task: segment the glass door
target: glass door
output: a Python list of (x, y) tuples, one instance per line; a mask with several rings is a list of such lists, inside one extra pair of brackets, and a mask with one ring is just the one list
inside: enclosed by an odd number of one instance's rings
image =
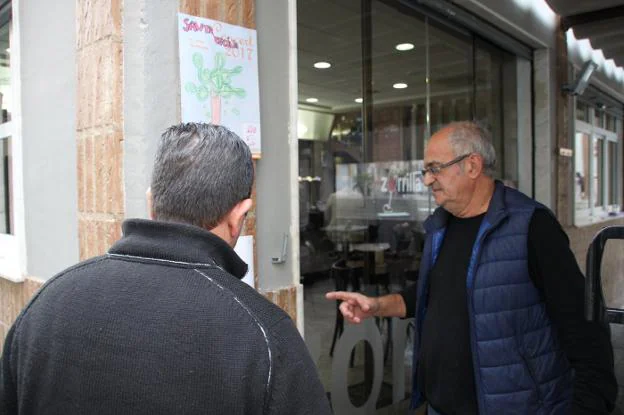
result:
[(360, 332), (342, 321), (337, 305), (324, 299), (325, 293), (334, 290), (349, 290), (371, 295), (397, 293), (416, 282), (424, 243), (423, 221), (437, 208), (421, 176), (425, 147), (431, 135), (450, 122), (475, 120), (492, 130), (499, 159), (496, 176), (515, 186), (518, 178), (518, 148), (516, 92), (516, 58), (467, 31), (441, 23), (438, 19), (392, 1), (372, 0), (300, 0), (298, 4), (299, 143), (300, 227), (301, 274), (304, 287), (305, 336), (336, 414), (347, 414), (363, 406), (381, 411), (404, 411), (408, 407), (411, 388), (413, 328), (410, 320), (377, 319)]

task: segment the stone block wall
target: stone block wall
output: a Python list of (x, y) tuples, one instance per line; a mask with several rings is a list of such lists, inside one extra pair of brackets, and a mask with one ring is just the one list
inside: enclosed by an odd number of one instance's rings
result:
[(5, 279), (0, 277), (0, 351), (7, 333), (13, 323), (21, 311), (33, 295), (44, 282), (33, 278), (27, 278), (23, 283), (14, 283)]
[(122, 0), (76, 0), (76, 14), (77, 35), (76, 39), (77, 57), (77, 103), (76, 126), (80, 260), (86, 259), (104, 253), (112, 243), (121, 236), (121, 223), (124, 217), (123, 150), (123, 71)]

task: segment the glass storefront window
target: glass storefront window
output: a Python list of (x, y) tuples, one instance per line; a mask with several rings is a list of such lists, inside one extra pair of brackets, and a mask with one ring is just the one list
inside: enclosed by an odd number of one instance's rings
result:
[[(582, 226), (608, 219), (617, 213), (621, 206), (621, 194), (619, 190), (622, 184), (622, 172), (620, 164), (621, 139), (618, 134), (622, 120), (612, 113), (607, 113), (603, 106), (596, 107), (577, 101), (576, 106), (577, 115), (574, 159), (575, 211), (574, 221), (576, 226)], [(581, 112), (585, 112), (593, 116), (587, 121), (582, 121), (578, 115)]]
[[(336, 381), (345, 382), (353, 406), (365, 402), (371, 351), (357, 343), (347, 375), (337, 378), (332, 371), (333, 354), (340, 343), (343, 330), (335, 303), (326, 302), (323, 294), (334, 289), (358, 290), (374, 295), (396, 292), (415, 282), (422, 254), (424, 239), (423, 221), (437, 208), (420, 172), (423, 167), (424, 151), (431, 135), (450, 122), (474, 120), (491, 130), (498, 158), (495, 176), (514, 186), (518, 185), (518, 157), (517, 58), (462, 29), (450, 27), (393, 1), (327, 0), (302, 0), (297, 3), (298, 22), (299, 130), (300, 242), (300, 270), (304, 286), (305, 338), (318, 349), (317, 367), (330, 397)], [(411, 338), (401, 345), (390, 343), (390, 354), (399, 353), (405, 357), (405, 390), (409, 392), (411, 383)], [(391, 389), (381, 387), (376, 408), (393, 407)], [(382, 358), (385, 370), (378, 374), (388, 384), (392, 378), (391, 359)], [(388, 344), (387, 321), (380, 321), (379, 332), (384, 344)], [(323, 68), (314, 67), (317, 62), (328, 62)], [(349, 413), (334, 407), (335, 414)], [(407, 407), (407, 397), (401, 404)]]
[[(10, 124), (4, 124), (11, 120), (12, 97), (11, 72), (11, 56), (10, 43), (11, 21), (11, 4), (5, 4), (0, 7), (0, 127), (5, 127)], [(10, 129), (4, 128), (0, 128), (3, 134), (0, 138), (0, 234), (9, 234), (12, 232), (11, 225), (11, 144)]]
[(617, 119), (614, 115), (607, 114), (606, 117), (606, 129), (613, 132), (617, 132)]
[(576, 210), (583, 210), (589, 208), (589, 194), (588, 181), (590, 176), (589, 173), (589, 153), (590, 137), (587, 133), (577, 132), (575, 137), (576, 143), (575, 176), (575, 201)]
[(10, 200), (10, 137), (0, 138), (0, 234), (6, 234), (11, 233)]
[(594, 206), (600, 206), (604, 205), (603, 198), (604, 168), (603, 164), (604, 156), (604, 137), (597, 137), (594, 141), (592, 167), (592, 197), (594, 201)]
[(496, 177), (515, 187), (518, 185), (518, 140), (515, 119), (517, 111), (516, 94), (517, 77), (515, 71), (516, 60), (513, 56), (494, 46), (482, 41), (476, 41), (475, 46), (475, 72), (476, 93), (475, 100), (476, 120), (491, 132), (494, 146), (497, 154)]
[(597, 127), (601, 128), (605, 128), (605, 115), (603, 111), (599, 109), (595, 109), (594, 112), (594, 126)]
[(588, 110), (587, 106), (583, 103), (581, 102), (577, 102), (576, 111), (576, 119), (582, 121), (589, 122), (588, 118), (587, 113), (588, 115)]
[(618, 182), (617, 178), (618, 166), (618, 147), (617, 143), (613, 141), (609, 141), (607, 145), (608, 171), (608, 191), (607, 204), (611, 206), (617, 204), (617, 190)]
[(4, 13), (5, 15), (0, 15), (0, 123), (11, 121), (12, 103), (11, 78), (10, 62), (11, 60), (10, 39), (10, 13)]

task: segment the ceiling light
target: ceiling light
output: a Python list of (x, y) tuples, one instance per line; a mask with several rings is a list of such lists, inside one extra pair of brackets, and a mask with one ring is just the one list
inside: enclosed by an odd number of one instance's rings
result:
[(356, 98), (354, 101), (357, 103), (361, 103), (363, 102), (363, 98)]
[(314, 63), (314, 67), (318, 69), (326, 69), (331, 67), (331, 65), (329, 62), (325, 62), (321, 61), (322, 62), (318, 62)]
[(414, 49), (414, 45), (411, 43), (402, 43), (396, 45), (395, 48), (400, 51), (408, 51)]
[(393, 88), (398, 89), (404, 89), (408, 87), (409, 86), (405, 83), (395, 83), (394, 85), (393, 83)]
[(10, 48), (6, 48), (6, 52), (9, 53), (10, 53)]
[(310, 103), (314, 103), (318, 102), (318, 99), (316, 98), (308, 98), (307, 97), (306, 102)]

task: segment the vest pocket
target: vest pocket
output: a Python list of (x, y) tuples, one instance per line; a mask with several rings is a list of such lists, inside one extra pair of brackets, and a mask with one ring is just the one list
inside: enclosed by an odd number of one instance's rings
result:
[(527, 357), (521, 352), (519, 354), (522, 360), (526, 370), (533, 384), (535, 390), (536, 396), (539, 406), (543, 406), (543, 400), (540, 389), (535, 372), (531, 363)]

